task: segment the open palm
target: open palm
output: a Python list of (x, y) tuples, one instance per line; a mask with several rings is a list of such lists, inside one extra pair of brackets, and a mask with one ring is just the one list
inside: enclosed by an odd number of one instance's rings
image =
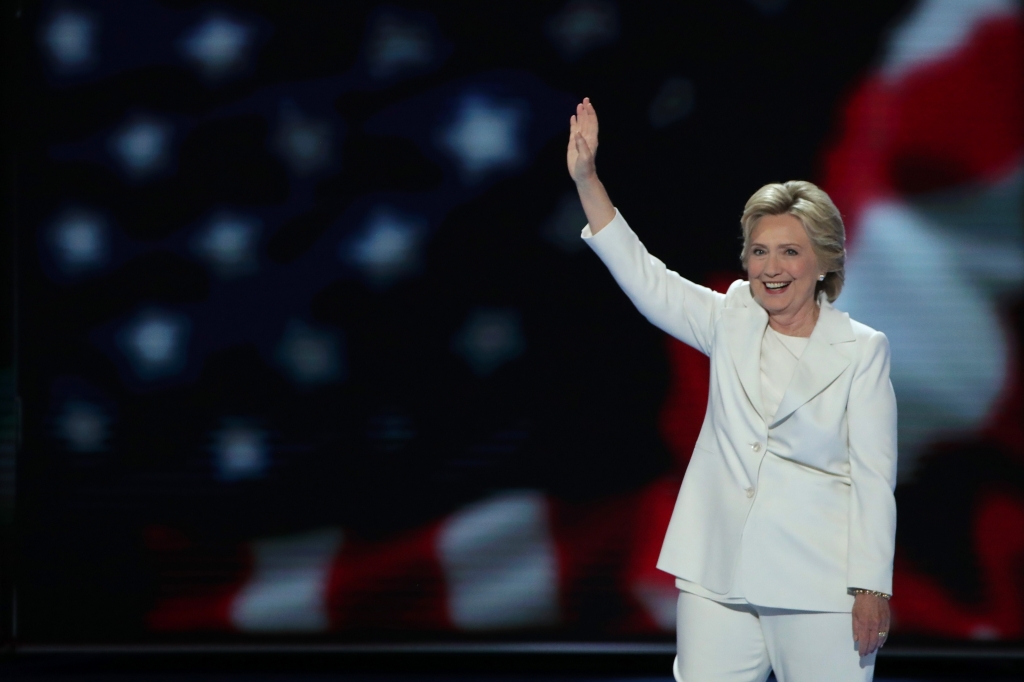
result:
[(574, 181), (578, 183), (596, 175), (595, 159), (598, 146), (598, 121), (595, 109), (588, 98), (584, 98), (583, 102), (577, 105), (576, 114), (570, 118), (570, 132), (567, 151), (567, 168)]

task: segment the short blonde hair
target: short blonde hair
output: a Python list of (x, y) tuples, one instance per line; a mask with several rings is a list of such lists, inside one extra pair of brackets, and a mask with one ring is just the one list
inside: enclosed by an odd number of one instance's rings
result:
[(826, 272), (824, 281), (817, 282), (815, 295), (824, 290), (829, 302), (834, 302), (840, 294), (845, 278), (845, 229), (840, 213), (828, 195), (814, 184), (806, 181), (789, 181), (784, 183), (773, 183), (765, 185), (756, 191), (746, 203), (741, 220), (743, 243), (741, 260), (745, 269), (749, 256), (751, 234), (759, 221), (763, 216), (790, 214), (799, 219), (808, 235), (818, 262)]

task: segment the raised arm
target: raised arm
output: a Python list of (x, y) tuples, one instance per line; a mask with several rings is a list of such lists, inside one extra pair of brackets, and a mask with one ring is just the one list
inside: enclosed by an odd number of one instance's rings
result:
[(598, 126), (596, 113), (589, 99), (585, 98), (570, 121), (570, 130), (567, 158), (568, 169), (575, 182), (589, 225), (583, 230), (583, 236), (609, 269), (616, 281), (638, 309), (648, 320), (669, 334), (709, 355), (711, 350), (715, 317), (723, 306), (725, 296), (685, 279), (667, 268), (660, 260), (651, 256), (614, 207), (596, 173), (595, 156), (598, 144)]
[(594, 236), (591, 225), (584, 229), (583, 236), (589, 247), (599, 256), (621, 288), (647, 320), (667, 333), (706, 355), (711, 354), (716, 319), (724, 306), (725, 295), (687, 280), (666, 267), (664, 263), (650, 254), (630, 228), (621, 214), (615, 211), (612, 219), (598, 235)]
[(569, 172), (575, 183), (586, 215), (593, 234), (599, 233), (615, 216), (615, 209), (603, 185), (597, 177), (595, 159), (598, 146), (598, 122), (596, 112), (588, 97), (577, 105), (576, 114), (570, 118), (570, 131), (567, 153), (567, 164)]

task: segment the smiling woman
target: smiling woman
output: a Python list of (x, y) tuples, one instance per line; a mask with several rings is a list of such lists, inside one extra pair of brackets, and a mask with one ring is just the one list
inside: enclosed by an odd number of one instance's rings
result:
[(741, 221), (744, 242), (741, 257), (755, 298), (769, 314), (769, 324), (775, 330), (791, 336), (806, 337), (810, 335), (818, 315), (817, 294), (823, 292), (830, 302), (836, 301), (844, 283), (845, 247), (845, 230), (839, 212), (827, 194), (811, 183), (803, 181), (791, 181), (783, 184), (768, 184), (758, 190), (747, 202)]
[(798, 219), (788, 214), (766, 216), (760, 219), (751, 236), (752, 240), (745, 264), (752, 295), (769, 314), (769, 326), (779, 332), (792, 336), (809, 337), (817, 320), (818, 308), (814, 299), (814, 293), (819, 277), (823, 280), (824, 276), (806, 232)]
[(744, 242), (741, 257), (745, 265), (751, 249), (752, 233), (764, 217), (784, 217), (788, 215), (797, 219), (823, 268), (824, 278), (816, 290), (825, 292), (830, 302), (834, 302), (841, 292), (845, 278), (845, 229), (840, 213), (828, 195), (814, 184), (804, 181), (790, 181), (785, 183), (774, 183), (763, 186), (747, 201), (741, 221)]
[(567, 163), (589, 222), (581, 234), (639, 310), (657, 327), (711, 357), (708, 409), (662, 547), (657, 567), (675, 576), (678, 589), (676, 680), (764, 682), (773, 668), (780, 680), (871, 680), (876, 652), (888, 636), (895, 536), (896, 403), (889, 377), (889, 347), (885, 336), (832, 307), (844, 280), (845, 236), (841, 215), (827, 195), (811, 183), (798, 181), (763, 186), (747, 201), (742, 220), (744, 245), (741, 257), (748, 275), (721, 294), (686, 280), (649, 254), (612, 203), (596, 174), (597, 116), (586, 98), (571, 119)]

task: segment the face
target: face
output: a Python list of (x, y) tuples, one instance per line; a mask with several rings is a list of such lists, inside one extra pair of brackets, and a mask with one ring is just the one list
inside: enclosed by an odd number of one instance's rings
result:
[(819, 275), (825, 274), (820, 268), (806, 231), (798, 218), (789, 214), (765, 216), (759, 220), (751, 235), (747, 271), (753, 297), (771, 314), (788, 314), (813, 309), (815, 288)]

